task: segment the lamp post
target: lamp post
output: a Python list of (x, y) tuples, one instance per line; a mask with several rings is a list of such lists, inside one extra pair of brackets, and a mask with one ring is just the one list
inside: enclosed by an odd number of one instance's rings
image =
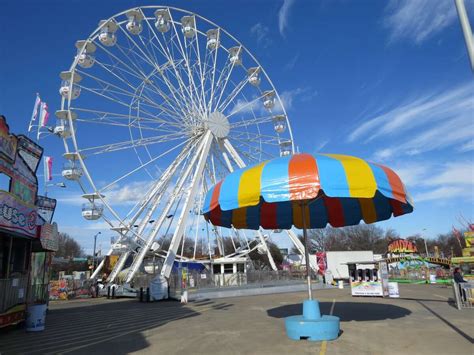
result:
[(44, 185), (45, 189), (45, 197), (47, 197), (48, 191), (47, 187), (55, 187), (66, 188), (66, 184), (63, 182), (59, 182), (61, 183), (54, 183), (46, 184)]
[[(422, 239), (423, 239), (425, 247), (425, 249), (426, 257), (430, 257), (429, 256), (427, 245), (426, 239), (423, 237), (419, 237)], [(425, 227), (423, 230), (422, 228), (422, 233), (427, 230)]]
[(95, 266), (96, 252), (96, 246), (97, 236), (102, 233), (100, 232), (99, 232), (94, 235), (94, 240), (93, 257), (93, 270), (95, 270)]

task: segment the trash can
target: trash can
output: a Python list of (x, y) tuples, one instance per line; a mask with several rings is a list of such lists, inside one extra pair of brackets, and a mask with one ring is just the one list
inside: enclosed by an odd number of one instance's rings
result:
[(27, 310), (26, 325), (26, 331), (30, 332), (43, 331), (45, 328), (45, 320), (46, 316), (47, 304), (36, 304), (34, 305), (30, 305)]

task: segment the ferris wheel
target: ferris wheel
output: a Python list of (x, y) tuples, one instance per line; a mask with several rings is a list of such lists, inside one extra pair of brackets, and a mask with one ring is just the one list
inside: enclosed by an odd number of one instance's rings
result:
[[(61, 110), (56, 112), (57, 122), (54, 132), (63, 139), (66, 162), (61, 175), (78, 183), (83, 192), (84, 203), (81, 215), (88, 220), (102, 219), (119, 235), (108, 254), (121, 255), (108, 279), (111, 283), (124, 266), (126, 260), (133, 256), (133, 261), (127, 272), (125, 282), (130, 282), (149, 254), (162, 256), (161, 276), (169, 277), (175, 259), (195, 260), (244, 255), (257, 248), (271, 257), (265, 242), (265, 231), (253, 232), (209, 227), (201, 215), (200, 207), (208, 188), (234, 170), (280, 155), (290, 155), (295, 151), (290, 124), (281, 99), (265, 70), (256, 59), (236, 38), (214, 23), (196, 14), (176, 8), (159, 6), (145, 6), (124, 11), (100, 22), (97, 28), (87, 39), (76, 42), (77, 52), (70, 68), (60, 74)], [(225, 240), (230, 240), (234, 250), (226, 250)], [(93, 277), (100, 271), (103, 263), (96, 270)], [(298, 244), (298, 239), (293, 235), (292, 240)]]

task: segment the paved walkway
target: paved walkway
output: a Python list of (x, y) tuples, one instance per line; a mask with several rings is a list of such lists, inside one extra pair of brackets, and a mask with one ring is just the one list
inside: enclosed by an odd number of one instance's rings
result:
[(452, 297), (452, 289), (436, 285), (400, 285), (401, 299), (359, 298), (350, 297), (348, 289), (316, 290), (316, 297), (320, 300), (323, 313), (340, 316), (342, 334), (336, 341), (317, 343), (289, 340), (284, 333), (284, 317), (301, 313), (301, 301), (306, 296), (304, 292), (195, 301), (184, 306), (174, 301), (150, 303), (140, 303), (134, 300), (118, 300), (96, 299), (61, 302), (54, 302), (48, 315), (45, 331), (40, 333), (26, 333), (20, 328), (0, 334), (0, 354), (72, 353), (77, 354), (126, 354), (130, 353), (153, 354), (267, 354), (283, 353), (298, 354), (474, 354), (474, 310), (457, 311), (447, 300)]

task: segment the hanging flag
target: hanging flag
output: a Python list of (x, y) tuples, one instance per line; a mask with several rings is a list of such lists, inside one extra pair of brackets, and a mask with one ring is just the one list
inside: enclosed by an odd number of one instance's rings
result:
[(45, 183), (52, 180), (52, 170), (53, 158), (48, 156), (45, 156), (44, 159), (44, 175)]
[(46, 102), (42, 102), (41, 105), (40, 123), (39, 123), (41, 127), (45, 127), (47, 125), (49, 118), (48, 106)]
[(41, 99), (38, 93), (37, 92), (32, 115), (30, 121), (29, 127), (28, 128), (28, 132), (30, 132), (33, 126), (33, 123), (36, 119), (38, 114), (38, 110), (40, 107), (41, 103)]
[(41, 102), (40, 109), (40, 116), (39, 120), (37, 136), (37, 140), (41, 139), (40, 138), (40, 130), (42, 127), (46, 127), (47, 123), (48, 123), (49, 117), (48, 106), (46, 102)]
[(461, 242), (460, 237), (462, 237), (461, 232), (458, 230), (453, 226), (452, 227), (453, 233), (457, 240), (460, 247), (462, 248), (462, 246)]

